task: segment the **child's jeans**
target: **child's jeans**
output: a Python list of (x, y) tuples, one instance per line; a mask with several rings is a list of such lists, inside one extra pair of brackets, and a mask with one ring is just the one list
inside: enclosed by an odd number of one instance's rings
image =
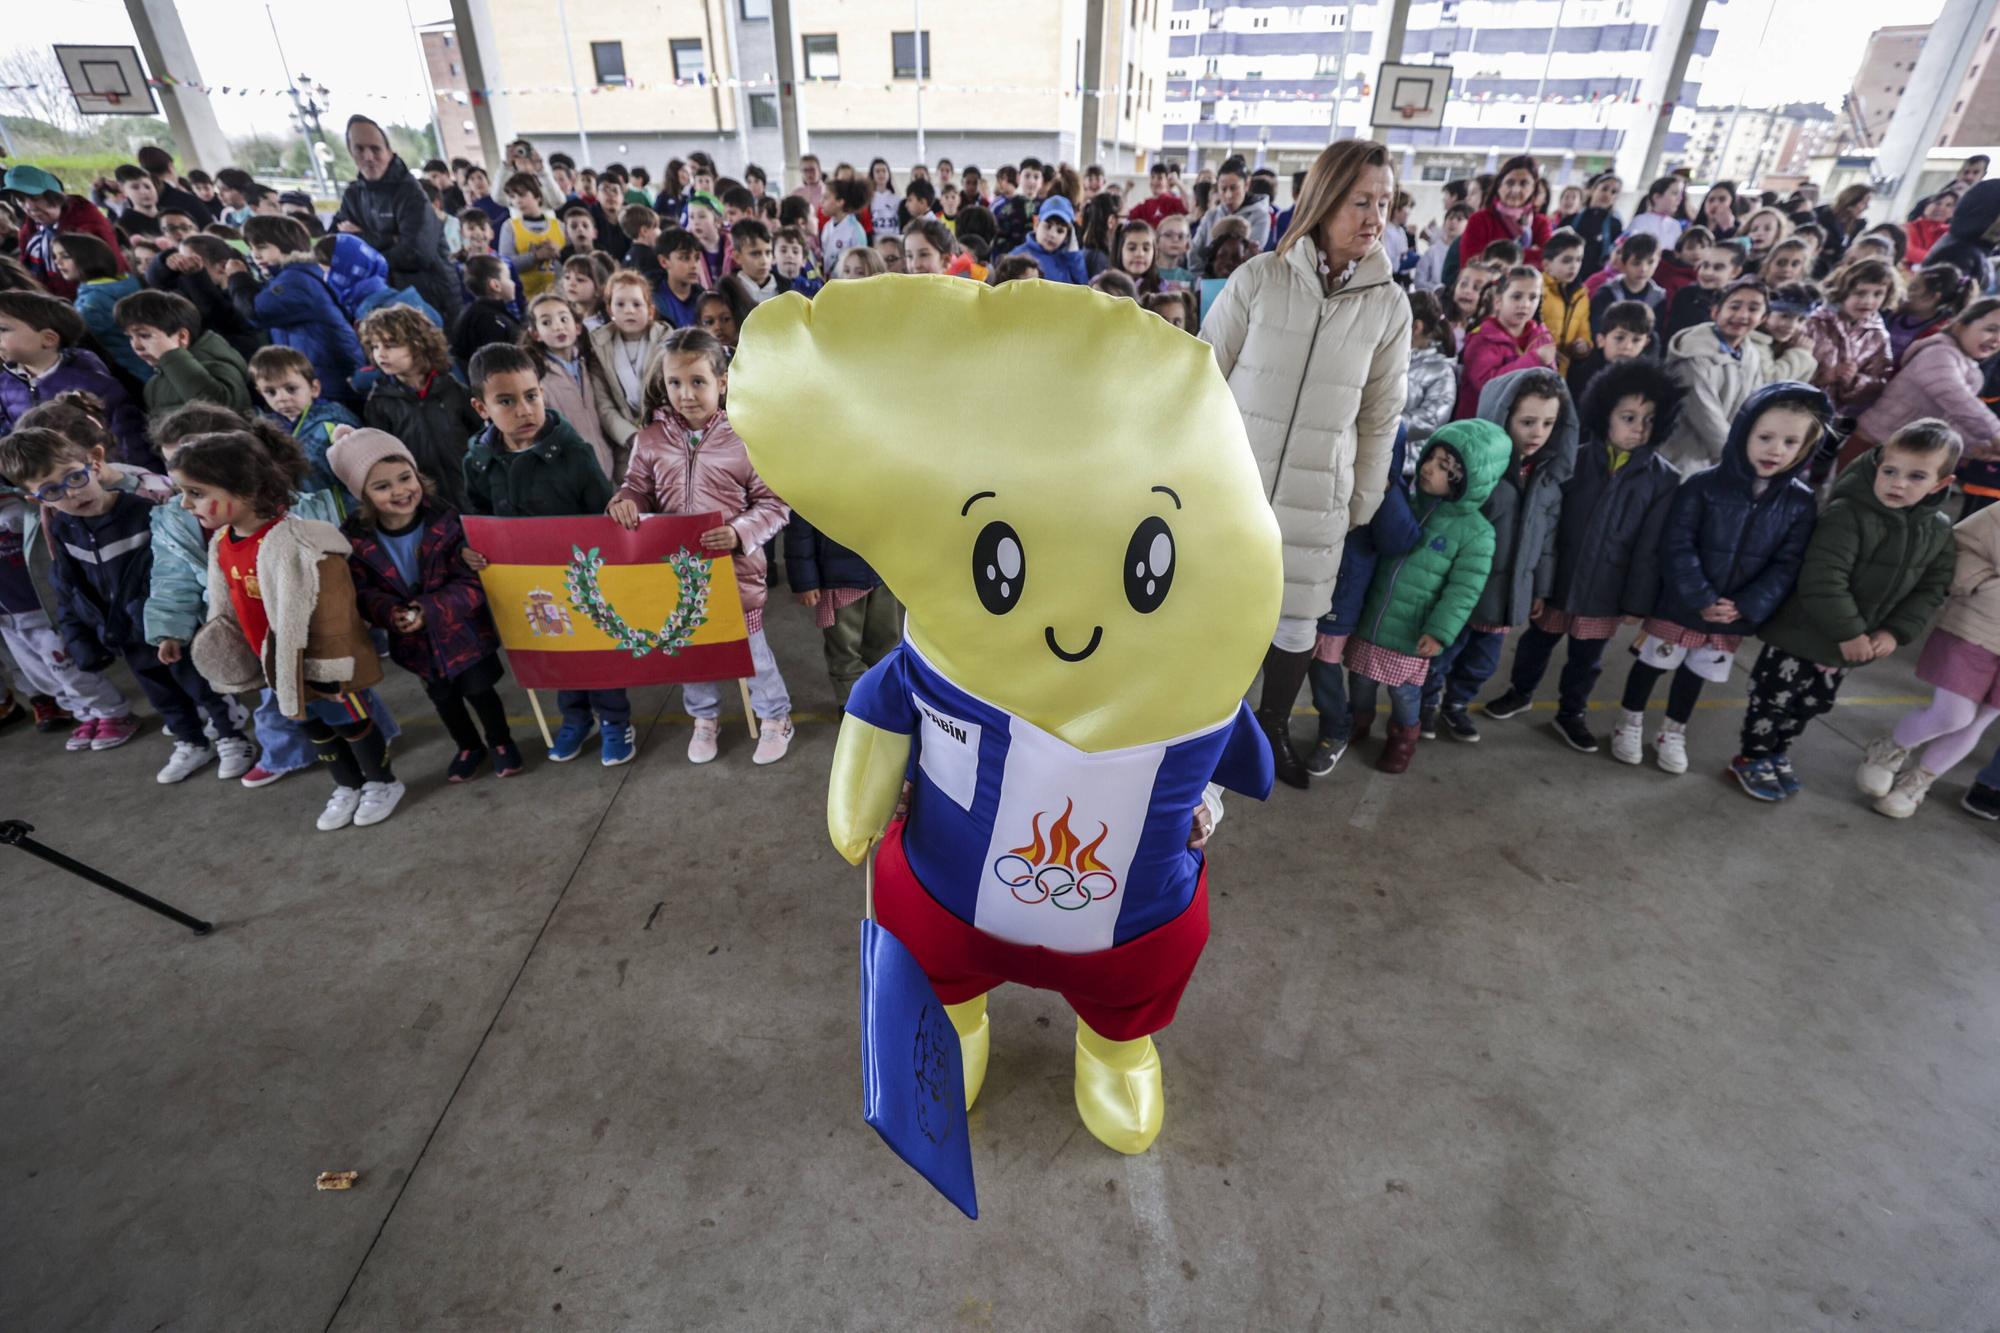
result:
[(586, 730), (590, 727), (593, 713), (602, 727), (617, 730), (629, 726), (631, 722), (631, 706), (626, 690), (564, 690), (557, 693), (557, 701), (565, 725), (576, 724)]
[[(315, 744), (307, 734), (305, 723), (285, 717), (277, 704), (275, 692), (267, 688), (261, 692), (260, 701), (253, 715), (260, 752), (258, 766), (272, 773), (287, 774), (312, 767), (320, 761)], [(400, 728), (387, 704), (378, 697), (372, 688), (357, 695), (386, 742), (393, 742), (400, 734)]]
[(1790, 744), (1800, 735), (1812, 719), (1832, 710), (1847, 669), (1823, 669), (1814, 663), (1766, 644), (1750, 670), (1749, 700), (1741, 735), (1741, 755), (1754, 760), (1787, 753)]
[[(788, 691), (762, 629), (750, 633), (749, 640), (755, 672), (749, 684), (752, 709), (758, 718), (774, 720), (790, 717), (791, 707)], [(723, 687), (731, 682), (692, 682), (683, 686), (685, 707), (695, 719), (714, 720), (720, 716)]]
[[(1393, 725), (1412, 726), (1418, 724), (1425, 685), (1391, 685), (1386, 687), (1390, 705), (1390, 720)], [(1352, 709), (1357, 712), (1372, 713), (1376, 710), (1378, 683), (1374, 679), (1351, 672), (1349, 681)]]
[(1531, 624), (1519, 638), (1510, 678), (1511, 689), (1525, 697), (1531, 697), (1545, 675), (1556, 645), (1568, 637), (1567, 657), (1559, 679), (1560, 716), (1581, 717), (1586, 712), (1590, 695), (1601, 671), (1602, 658), (1610, 640), (1584, 640), (1549, 632)]
[(32, 695), (49, 695), (79, 722), (120, 718), (128, 715), (131, 708), (117, 687), (98, 674), (82, 670), (70, 656), (63, 641), (45, 613), (37, 611), (0, 615), (0, 636), (14, 660), (22, 683)]
[(1431, 660), (1429, 672), (1421, 688), (1423, 709), (1429, 710), (1439, 706), (1463, 712), (1482, 686), (1497, 672), (1506, 638), (1506, 631), (1474, 630), (1468, 626), (1438, 657)]
[(1994, 755), (1984, 768), (1976, 775), (1975, 782), (1980, 785), (1993, 788), (2000, 788), (2000, 748), (1996, 748)]
[(151, 704), (165, 720), (167, 732), (177, 741), (205, 746), (203, 719), (205, 714), (218, 739), (236, 739), (243, 735), (233, 715), (230, 699), (216, 692), (185, 655), (173, 664), (163, 664), (150, 644), (122, 650), (127, 664)]
[(1308, 677), (1314, 705), (1319, 714), (1319, 736), (1337, 745), (1345, 745), (1351, 728), (1351, 715), (1345, 669), (1338, 663), (1327, 662), (1315, 657), (1309, 665)]

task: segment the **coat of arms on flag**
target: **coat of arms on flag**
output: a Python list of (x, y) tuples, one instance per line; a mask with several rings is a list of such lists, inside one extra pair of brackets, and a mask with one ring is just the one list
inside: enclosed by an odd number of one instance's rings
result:
[(702, 532), (723, 523), (720, 514), (648, 516), (632, 531), (605, 517), (517, 518), (464, 517), (467, 544), (490, 562), (479, 576), (515, 678), (527, 689), (608, 689), (748, 677), (755, 673), (731, 556), (708, 554), (699, 546)]

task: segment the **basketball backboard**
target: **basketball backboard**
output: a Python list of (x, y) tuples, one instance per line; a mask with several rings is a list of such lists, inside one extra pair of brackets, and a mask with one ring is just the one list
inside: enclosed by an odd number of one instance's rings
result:
[(1437, 130), (1443, 128), (1445, 107), (1448, 97), (1451, 74), (1450, 65), (1416, 65), (1384, 62), (1376, 81), (1371, 124), (1378, 129), (1396, 128)]
[(58, 45), (53, 48), (80, 111), (90, 115), (156, 115), (159, 111), (136, 46)]

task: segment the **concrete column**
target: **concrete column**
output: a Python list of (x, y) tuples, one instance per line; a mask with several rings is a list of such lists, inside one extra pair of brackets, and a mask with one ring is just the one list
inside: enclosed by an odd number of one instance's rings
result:
[[(184, 83), (204, 83), (173, 0), (126, 0), (126, 9), (148, 69), (163, 85), (155, 89), (179, 149), (176, 165), (182, 169), (199, 168), (212, 173), (232, 164), (227, 141), (215, 117), (208, 95)], [(164, 82), (168, 74), (184, 82), (178, 86)]]
[(798, 103), (798, 49), (793, 29), (789, 0), (771, 0), (771, 19), (779, 97), (779, 113), (783, 160), (779, 169), (780, 181), (774, 183), (774, 189), (781, 194), (799, 181), (799, 158), (807, 150), (802, 132)]
[(1614, 158), (1628, 194), (1640, 192), (1658, 175), (1666, 138), (1706, 8), (1707, 0), (1670, 0), (1656, 36), (1655, 62), (1640, 86), (1640, 99), (1658, 102), (1657, 111), (1648, 129), (1636, 140), (1629, 137)]
[(1877, 189), (1875, 214), (1882, 219), (1901, 221), (1912, 207), (1926, 157), (1958, 95), (1985, 27), (1992, 21), (1999, 0), (1947, 0), (1924, 42), (1906, 88), (1920, 90), (1902, 95), (1877, 150), (1874, 167)]
[(1410, 0), (1391, 0), (1387, 6), (1386, 29), (1379, 58), (1379, 63), (1393, 63), (1402, 61), (1406, 34)]
[[(450, 0), (451, 15), (468, 89), (490, 89), (499, 85), (503, 75), (497, 55), (498, 48), (487, 0)], [(503, 159), (505, 145), (515, 136), (504, 98), (477, 96), (471, 98), (473, 115), (480, 145), (480, 154), (489, 173), (497, 170)]]
[(1098, 158), (1104, 121), (1102, 68), (1104, 57), (1105, 0), (1085, 0), (1083, 37), (1083, 87), (1081, 91), (1081, 127), (1077, 152), (1079, 169)]

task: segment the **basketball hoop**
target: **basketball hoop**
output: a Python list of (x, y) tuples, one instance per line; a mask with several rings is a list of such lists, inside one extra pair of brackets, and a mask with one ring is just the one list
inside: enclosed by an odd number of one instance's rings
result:
[(116, 106), (121, 102), (122, 94), (117, 92), (102, 92), (96, 95), (112, 106)]
[(1404, 105), (1396, 108), (1403, 120), (1407, 122), (1414, 119), (1425, 112), (1427, 108), (1415, 105)]

